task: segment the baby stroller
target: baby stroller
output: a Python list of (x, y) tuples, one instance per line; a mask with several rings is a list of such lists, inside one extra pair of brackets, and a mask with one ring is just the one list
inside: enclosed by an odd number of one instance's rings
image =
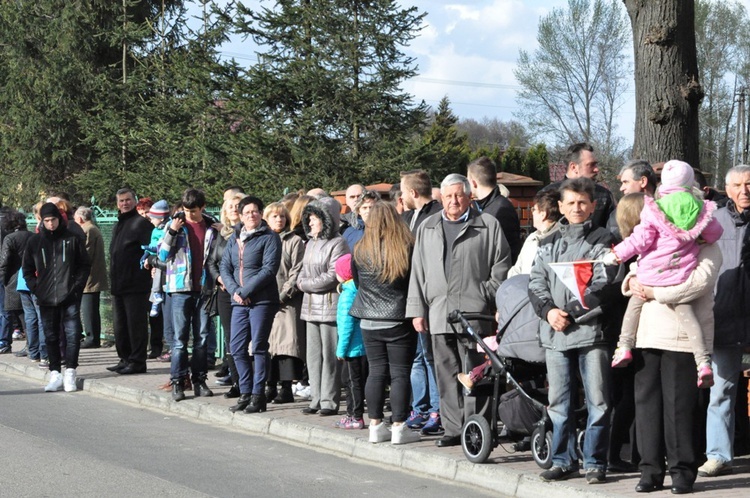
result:
[[(547, 410), (547, 398), (544, 382), (546, 375), (545, 354), (538, 342), (537, 335), (539, 319), (531, 308), (528, 297), (528, 275), (520, 275), (506, 280), (498, 291), (497, 299), (500, 316), (497, 338), (498, 348), (493, 352), (469, 321), (494, 321), (494, 317), (475, 313), (466, 313), (456, 310), (450, 313), (448, 320), (455, 333), (467, 336), (481, 347), (489, 358), (491, 373), (471, 391), (474, 396), (487, 396), (490, 408), (483, 414), (474, 414), (465, 421), (461, 437), (463, 451), (467, 459), (474, 463), (484, 463), (494, 448), (500, 443), (503, 428), (516, 451), (530, 449), (535, 462), (543, 469), (551, 468), (552, 427)], [(460, 324), (461, 331), (456, 330), (455, 324)]]

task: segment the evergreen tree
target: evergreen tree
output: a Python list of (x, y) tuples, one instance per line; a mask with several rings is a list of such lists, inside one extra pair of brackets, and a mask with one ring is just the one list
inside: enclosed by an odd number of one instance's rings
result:
[(527, 150), (524, 162), (524, 170), (526, 175), (536, 180), (542, 181), (545, 185), (550, 182), (549, 173), (549, 155), (545, 144), (541, 143), (533, 146)]
[(238, 88), (231, 104), (247, 119), (240, 125), (255, 149), (284, 181), (276, 189), (288, 186), (306, 186), (339, 187), (355, 180), (365, 182), (382, 179), (394, 175), (409, 138), (423, 120), (423, 107), (411, 103), (411, 96), (400, 91), (399, 86), (404, 80), (415, 75), (414, 61), (400, 50), (416, 36), (423, 16), (414, 8), (402, 8), (392, 0), (361, 1), (357, 0), (280, 0), (255, 12), (239, 4), (237, 32), (250, 36), (262, 49), (258, 64), (249, 68), (244, 88)]
[(443, 97), (440, 102), (431, 124), (423, 134), (419, 155), (416, 160), (422, 168), (429, 172), (433, 182), (439, 182), (447, 175), (451, 173), (465, 173), (470, 156), (470, 150), (466, 135), (460, 132), (457, 125), (458, 119), (450, 108), (450, 103), (448, 97)]
[(501, 167), (500, 169), (504, 172), (522, 175), (525, 174), (524, 169), (524, 155), (519, 148), (511, 145), (504, 153), (502, 157)]

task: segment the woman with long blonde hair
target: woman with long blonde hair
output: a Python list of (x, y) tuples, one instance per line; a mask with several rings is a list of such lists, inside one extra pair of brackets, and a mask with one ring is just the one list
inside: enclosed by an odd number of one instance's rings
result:
[[(414, 237), (391, 203), (374, 203), (371, 208), (363, 237), (354, 247), (352, 263), (353, 276), (359, 291), (349, 314), (359, 318), (370, 370), (365, 389), (365, 394), (370, 421), (369, 441), (375, 443), (390, 440), (394, 445), (418, 441), (420, 436), (405, 424), (409, 413), (411, 392), (410, 373), (417, 346), (417, 334), (405, 316), (406, 299), (408, 291)], [(390, 374), (391, 384), (392, 432), (385, 427), (383, 413), (386, 385)]]

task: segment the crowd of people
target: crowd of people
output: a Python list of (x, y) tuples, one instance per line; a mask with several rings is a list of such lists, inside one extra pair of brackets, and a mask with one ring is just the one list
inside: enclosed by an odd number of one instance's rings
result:
[[(5, 210), (0, 268), (4, 307), (0, 353), (10, 352), (12, 321), (22, 320), (27, 339), (22, 354), (51, 371), (45, 391), (75, 391), (79, 349), (100, 347), (100, 292), (112, 293), (113, 329), (119, 362), (107, 369), (120, 375), (145, 373), (148, 359), (171, 363), (168, 388), (174, 401), (215, 395), (208, 385), (208, 373), (216, 361), (216, 321), (222, 325), (225, 353), (220, 373), (234, 412), (264, 413), (268, 404), (294, 402), (296, 386), (309, 386), (309, 400), (304, 415), (339, 416), (343, 387), (347, 412), (333, 424), (343, 430), (369, 429), (369, 442), (411, 443), (435, 434), (437, 447), (459, 446), (465, 418), (482, 411), (481, 398), (466, 395), (488, 370), (481, 352), (447, 322), (450, 311), (494, 314), (498, 287), (512, 275), (528, 275), (529, 302), (539, 319), (538, 337), (547, 368), (549, 414), (552, 426), (552, 467), (539, 475), (543, 481), (557, 481), (583, 475), (588, 484), (605, 483), (609, 472), (641, 471), (637, 492), (661, 490), (669, 473), (672, 494), (690, 493), (698, 476), (712, 477), (732, 472), (735, 408), (743, 352), (750, 343), (748, 276), (746, 230), (750, 217), (750, 166), (734, 166), (726, 175), (726, 200), (706, 187), (701, 174), (682, 161), (668, 161), (662, 169), (661, 185), (648, 161), (631, 161), (618, 172), (624, 196), (618, 206), (611, 191), (596, 182), (599, 170), (593, 147), (582, 142), (568, 148), (566, 178), (539, 191), (531, 210), (535, 231), (523, 239), (518, 212), (497, 184), (497, 166), (485, 156), (467, 165), (467, 175), (451, 174), (441, 180), (438, 199), (426, 171), (404, 171), (389, 201), (357, 184), (347, 187), (344, 208), (322, 189), (290, 194), (269, 205), (236, 186), (226, 189), (219, 220), (207, 214), (205, 193), (190, 187), (172, 207), (166, 200), (139, 199), (127, 187), (116, 192), (119, 215), (112, 233), (107, 274), (103, 239), (86, 206), (74, 211), (65, 197), (54, 197), (36, 206), (37, 233), (29, 232), (21, 213)], [(582, 393), (587, 416), (581, 459), (578, 454), (576, 423)], [(698, 438), (700, 389), (709, 391), (705, 437)], [(578, 286), (571, 286), (559, 268), (575, 263)], [(495, 334), (491, 323), (476, 325), (485, 337)]]

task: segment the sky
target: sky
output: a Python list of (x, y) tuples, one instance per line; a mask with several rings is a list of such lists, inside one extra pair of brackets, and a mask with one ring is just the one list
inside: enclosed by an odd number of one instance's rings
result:
[[(423, 101), (435, 108), (442, 97), (448, 96), (453, 111), (460, 118), (496, 118), (502, 121), (514, 120), (514, 112), (519, 109), (515, 96), (519, 87), (513, 73), (520, 48), (533, 53), (537, 46), (536, 38), (539, 18), (549, 13), (553, 8), (567, 6), (567, 0), (474, 0), (461, 2), (428, 0), (403, 0), (402, 6), (415, 6), (422, 12), (427, 12), (421, 32), (403, 52), (416, 59), (419, 75), (403, 83), (403, 89), (414, 96), (416, 101)], [(631, 83), (617, 118), (617, 133), (632, 144), (635, 115), (634, 91)], [(255, 61), (255, 47), (249, 42), (234, 40), (223, 47), (224, 56), (237, 58), (238, 62), (250, 64)], [(245, 0), (247, 6), (257, 5), (259, 0)], [(746, 8), (750, 8), (750, 0), (739, 0)]]

